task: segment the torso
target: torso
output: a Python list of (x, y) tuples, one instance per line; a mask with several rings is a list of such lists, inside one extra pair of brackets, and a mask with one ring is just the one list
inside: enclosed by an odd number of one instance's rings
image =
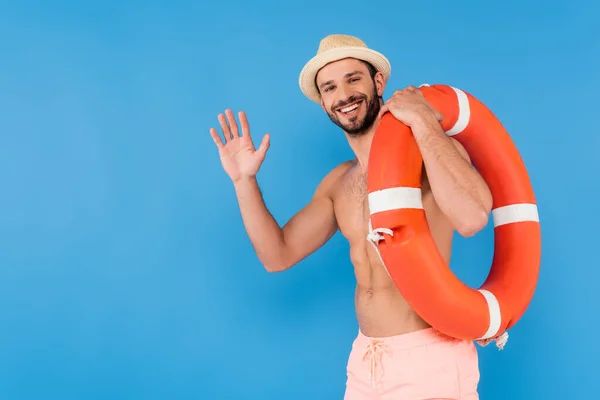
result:
[[(397, 335), (414, 331), (428, 327), (427, 323), (420, 318), (410, 307), (395, 286), (382, 264), (374, 248), (367, 240), (369, 217), (369, 209), (367, 200), (366, 175), (355, 162), (348, 162), (332, 190), (331, 196), (333, 200), (337, 222), (341, 233), (348, 240), (350, 247), (350, 258), (354, 268), (357, 284), (355, 298), (355, 304), (358, 322), (361, 330), (365, 335), (379, 337)], [(449, 262), (450, 256), (453, 230), (447, 220), (437, 206), (431, 193), (425, 174), (423, 174), (422, 192), (424, 208), (432, 235), (443, 257)]]

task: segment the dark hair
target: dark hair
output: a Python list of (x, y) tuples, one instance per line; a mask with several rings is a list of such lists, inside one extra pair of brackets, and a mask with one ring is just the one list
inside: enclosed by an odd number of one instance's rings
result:
[[(374, 80), (374, 78), (377, 72), (378, 72), (376, 68), (370, 63), (366, 61), (358, 59), (358, 61), (362, 62), (367, 68), (369, 72), (370, 77)], [(320, 90), (317, 84), (317, 75), (315, 75), (315, 78), (314, 83), (317, 88), (317, 89), (320, 94)]]
[(369, 72), (372, 79), (374, 79), (375, 76), (378, 71), (377, 70), (372, 64), (366, 61), (360, 60), (363, 64), (365, 64)]

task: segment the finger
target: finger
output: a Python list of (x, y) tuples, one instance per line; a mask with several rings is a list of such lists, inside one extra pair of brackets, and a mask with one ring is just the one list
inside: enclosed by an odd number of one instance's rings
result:
[(439, 122), (443, 122), (444, 118), (444, 115), (438, 111), (436, 110), (434, 110), (436, 115), (436, 117)]
[(241, 111), (239, 112), (238, 113), (238, 118), (239, 116), (242, 132), (242, 137), (250, 137), (250, 130), (248, 121), (245, 112)]
[(210, 128), (210, 134), (213, 139), (214, 142), (219, 150), (220, 150), (225, 147), (224, 146), (223, 142), (216, 129), (214, 128)]
[(379, 117), (383, 116), (383, 114), (389, 110), (389, 107), (387, 103), (384, 103), (381, 107), (378, 115)]
[(232, 139), (230, 130), (224, 115), (220, 113), (218, 116), (218, 119), (220, 123), (224, 137), (226, 143), (230, 140)]
[(442, 122), (444, 118), (444, 115), (435, 108), (430, 102), (425, 99), (425, 103), (432, 112), (437, 120), (440, 122)]
[(231, 130), (231, 132), (233, 139), (235, 139), (239, 137), (239, 135), (238, 126), (232, 111), (231, 109), (227, 109), (225, 112), (229, 126)]
[(267, 133), (263, 138), (259, 147), (257, 151), (258, 154), (261, 159), (264, 159), (267, 151), (270, 146), (270, 134)]

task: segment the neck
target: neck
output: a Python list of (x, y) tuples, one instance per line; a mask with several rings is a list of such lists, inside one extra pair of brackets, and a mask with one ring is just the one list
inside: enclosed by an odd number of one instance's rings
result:
[[(368, 168), (369, 155), (374, 134), (380, 122), (381, 116), (378, 115), (370, 128), (361, 135), (355, 136), (350, 135), (346, 132), (346, 136), (350, 146), (356, 156), (359, 167), (365, 173), (367, 172)], [(378, 96), (379, 106), (381, 107), (384, 103), (382, 97)]]
[(368, 131), (358, 136), (353, 136), (346, 134), (348, 142), (356, 157), (361, 170), (366, 173), (368, 168), (369, 155), (372, 141), (377, 126), (376, 122)]

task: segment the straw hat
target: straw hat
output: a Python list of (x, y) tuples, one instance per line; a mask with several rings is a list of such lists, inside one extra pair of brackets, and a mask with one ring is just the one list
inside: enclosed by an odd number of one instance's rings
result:
[(316, 56), (309, 60), (302, 70), (299, 77), (299, 84), (302, 91), (308, 98), (320, 104), (321, 99), (318, 89), (315, 84), (315, 78), (319, 70), (326, 65), (332, 62), (347, 58), (356, 58), (368, 62), (384, 75), (387, 80), (391, 72), (391, 65), (387, 58), (377, 51), (368, 48), (364, 42), (357, 37), (340, 34), (335, 34), (324, 37), (321, 41)]

